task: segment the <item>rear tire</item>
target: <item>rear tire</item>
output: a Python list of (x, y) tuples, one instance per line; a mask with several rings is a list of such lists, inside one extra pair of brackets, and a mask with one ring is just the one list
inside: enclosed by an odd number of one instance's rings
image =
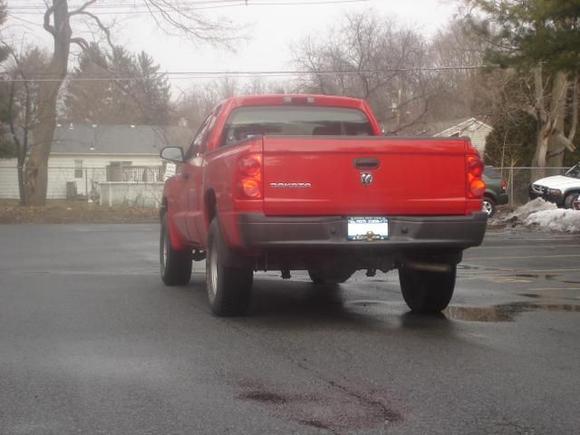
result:
[(456, 276), (456, 267), (454, 264), (449, 272), (442, 272), (419, 271), (402, 267), (399, 270), (399, 277), (403, 298), (411, 310), (416, 313), (427, 314), (437, 313), (445, 309), (448, 305), (452, 297), (454, 291)]
[(253, 281), (253, 270), (241, 260), (239, 265), (234, 266), (230, 265), (235, 262), (235, 256), (223, 239), (217, 218), (214, 218), (210, 225), (208, 239), (208, 249), (206, 261), (206, 285), (209, 304), (213, 314), (222, 317), (238, 316), (245, 314), (249, 306), (251, 298), (251, 289)]
[(492, 217), (496, 212), (496, 206), (495, 201), (491, 198), (486, 196), (483, 200), (482, 205), (482, 211), (487, 213), (488, 217)]
[(167, 218), (167, 214), (165, 212), (161, 219), (160, 244), (160, 268), (162, 281), (168, 286), (178, 286), (187, 285), (191, 279), (192, 265), (192, 254), (190, 250), (175, 250), (172, 246), (169, 234)]

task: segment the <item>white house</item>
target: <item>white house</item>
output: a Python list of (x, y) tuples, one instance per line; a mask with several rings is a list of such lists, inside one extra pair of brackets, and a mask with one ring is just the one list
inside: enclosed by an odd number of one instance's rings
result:
[(484, 122), (473, 117), (469, 118), (465, 118), (446, 121), (419, 124), (411, 127), (405, 130), (404, 134), (411, 134), (420, 136), (439, 137), (469, 137), (472, 143), (483, 158), (485, 149), (486, 139), (494, 128)]
[[(193, 136), (192, 130), (182, 127), (170, 127), (117, 125), (57, 124), (48, 164), (48, 178), (47, 199), (64, 199), (78, 196), (87, 197), (101, 193), (98, 191), (100, 183), (148, 183), (162, 181), (164, 164), (158, 155), (164, 146), (171, 145), (186, 147)], [(0, 160), (0, 198), (11, 198), (15, 199), (19, 197), (15, 159)]]
[(485, 151), (486, 139), (493, 129), (491, 126), (472, 117), (450, 126), (434, 135), (437, 137), (469, 137), (473, 145), (479, 152), (482, 157)]

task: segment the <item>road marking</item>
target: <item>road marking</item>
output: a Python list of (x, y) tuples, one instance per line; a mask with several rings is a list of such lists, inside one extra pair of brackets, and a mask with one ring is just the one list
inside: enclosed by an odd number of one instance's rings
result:
[(557, 258), (576, 257), (580, 257), (580, 254), (558, 254), (556, 255), (542, 255), (520, 256), (505, 256), (483, 257), (472, 257), (466, 256), (469, 261), (474, 260), (493, 260), (514, 259), (528, 259), (535, 258), (539, 259), (550, 258)]
[(576, 291), (580, 290), (580, 287), (561, 287), (557, 288), (531, 288), (528, 290), (534, 292), (547, 291)]
[(559, 249), (564, 248), (579, 248), (580, 244), (557, 244), (549, 245), (541, 244), (543, 245), (535, 244), (528, 244), (526, 245), (510, 245), (488, 246), (480, 246), (472, 249), (476, 250), (485, 249), (509, 249), (532, 248), (540, 248), (544, 249), (549, 248)]
[(559, 269), (511, 269), (511, 271), (518, 273), (531, 273), (529, 274), (540, 273), (561, 272), (565, 272), (569, 271), (578, 272), (580, 268), (563, 268)]

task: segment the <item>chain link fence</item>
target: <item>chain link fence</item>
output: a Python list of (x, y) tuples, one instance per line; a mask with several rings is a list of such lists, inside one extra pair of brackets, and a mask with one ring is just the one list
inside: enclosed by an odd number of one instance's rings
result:
[[(67, 200), (74, 201), (81, 200), (98, 203), (109, 206), (159, 207), (163, 188), (164, 166), (133, 166), (110, 165), (97, 167), (48, 167), (47, 200)], [(18, 171), (15, 165), (9, 165), (0, 163), (0, 199), (19, 199)]]
[[(496, 167), (495, 169), (501, 173), (503, 179), (504, 179), (508, 182), (509, 205), (513, 207), (524, 204), (529, 201), (529, 185), (538, 179), (536, 174), (540, 171), (540, 168), (534, 167)], [(545, 177), (557, 175), (562, 175), (570, 168), (566, 167), (553, 167), (551, 168), (544, 168)]]

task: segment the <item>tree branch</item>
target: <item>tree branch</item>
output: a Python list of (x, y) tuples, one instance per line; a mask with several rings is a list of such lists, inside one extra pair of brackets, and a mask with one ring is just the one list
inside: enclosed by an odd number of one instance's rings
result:
[(579, 101), (578, 92), (579, 94), (578, 85), (579, 77), (577, 73), (573, 80), (574, 80), (572, 88), (573, 95), (572, 96), (572, 105), (571, 103), (572, 118), (570, 122), (570, 129), (568, 133), (567, 139), (572, 142), (574, 140), (576, 133), (578, 121)]
[(17, 146), (19, 151), (18, 157), (20, 161), (20, 156), (21, 144), (17, 134), (16, 129), (14, 123), (14, 112), (13, 108), (14, 106), (15, 92), (16, 82), (12, 81), (10, 89), (8, 104), (8, 114), (9, 126), (12, 138)]
[[(69, 15), (72, 16), (87, 16), (95, 21), (98, 26), (105, 34), (107, 38), (107, 41), (112, 50), (114, 49), (114, 45), (112, 41), (111, 36), (110, 29), (102, 23), (99, 17), (89, 12), (85, 11), (80, 9)], [(79, 38), (74, 38), (77, 39)]]
[(412, 126), (423, 118), (427, 113), (429, 111), (430, 99), (428, 96), (425, 100), (424, 104), (423, 111), (419, 114), (412, 120), (407, 123), (400, 126), (394, 129), (389, 130), (387, 133), (392, 134), (397, 134), (401, 131)]
[(54, 6), (50, 6), (45, 12), (44, 15), (43, 26), (45, 30), (54, 36), (56, 36), (56, 31), (54, 27), (50, 23), (50, 18), (51, 16), (54, 12)]
[(78, 37), (73, 37), (70, 39), (70, 43), (78, 45), (83, 51), (88, 49), (89, 48), (89, 44), (84, 38)]
[(193, 12), (194, 8), (183, 6), (178, 3), (174, 3), (168, 0), (143, 0), (152, 17), (154, 18), (158, 26), (162, 27), (160, 22), (155, 16), (156, 13), (160, 15), (162, 20), (166, 22), (171, 27), (184, 34), (192, 36), (196, 39), (212, 43), (219, 43), (230, 49), (232, 42), (240, 36), (233, 34), (232, 30), (218, 22), (206, 20)]
[(95, 3), (96, 3), (97, 0), (90, 0), (88, 1), (77, 9), (69, 13), (69, 17), (80, 14), (81, 13), (90, 6)]
[(535, 107), (538, 121), (544, 123), (546, 120), (546, 109), (544, 101), (544, 89), (542, 75), (542, 67), (541, 63), (533, 70), (534, 76), (534, 85), (536, 101), (535, 102)]

